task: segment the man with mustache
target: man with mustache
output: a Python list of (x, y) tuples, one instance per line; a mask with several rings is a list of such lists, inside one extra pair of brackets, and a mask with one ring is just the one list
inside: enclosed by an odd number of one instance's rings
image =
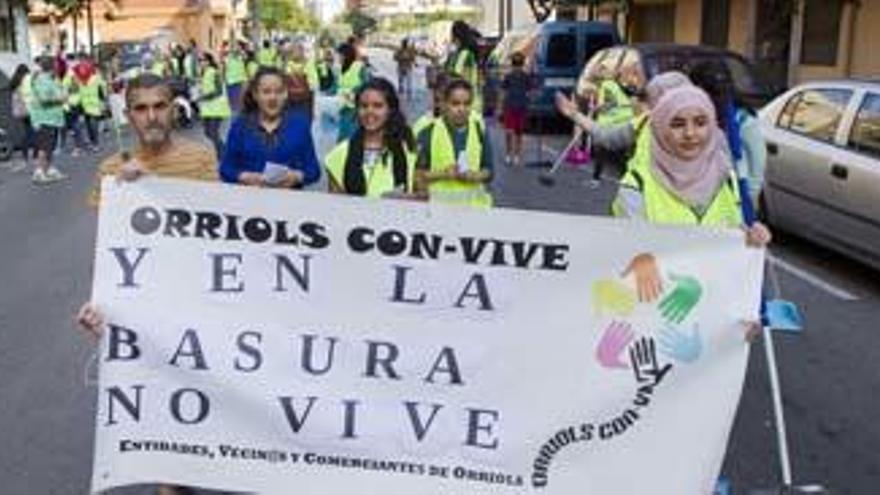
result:
[[(129, 82), (125, 92), (126, 114), (136, 135), (136, 144), (133, 152), (122, 151), (106, 159), (100, 167), (95, 185), (90, 196), (90, 203), (97, 208), (100, 201), (100, 181), (105, 176), (115, 176), (121, 180), (132, 181), (146, 175), (175, 178), (210, 181), (219, 181), (214, 150), (198, 143), (173, 134), (173, 116), (172, 91), (164, 79), (154, 74), (147, 73), (136, 77)], [(103, 315), (99, 308), (90, 303), (84, 303), (76, 317), (83, 328), (96, 337), (103, 332)], [(181, 495), (193, 493), (189, 488), (160, 485), (157, 489), (157, 495)]]
[(165, 177), (211, 181), (218, 181), (216, 158), (212, 150), (199, 143), (173, 135), (173, 117), (172, 92), (164, 78), (147, 73), (136, 77), (128, 82), (125, 95), (126, 113), (136, 136), (136, 143), (133, 152), (122, 151), (109, 157), (101, 164), (90, 199), (91, 204), (97, 208), (100, 197), (100, 181), (104, 176), (113, 175), (122, 180), (134, 180), (148, 174)]

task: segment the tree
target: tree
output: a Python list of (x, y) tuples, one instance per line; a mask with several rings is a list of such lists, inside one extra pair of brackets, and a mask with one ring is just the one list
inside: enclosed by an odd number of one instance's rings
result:
[(287, 29), (294, 32), (307, 32), (312, 33), (317, 32), (320, 27), (320, 21), (309, 11), (302, 6), (297, 0), (293, 0), (291, 17), (286, 26)]
[(360, 35), (372, 30), (376, 26), (377, 22), (375, 19), (358, 10), (351, 10), (344, 13), (342, 17), (343, 22), (350, 25), (353, 32)]
[(290, 0), (257, 0), (259, 19), (260, 24), (271, 34), (287, 27), (291, 21), (293, 14), (293, 2)]

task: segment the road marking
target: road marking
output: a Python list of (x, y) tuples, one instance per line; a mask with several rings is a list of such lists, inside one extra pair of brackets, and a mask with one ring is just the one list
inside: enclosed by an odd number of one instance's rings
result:
[(768, 254), (768, 261), (773, 265), (781, 268), (792, 275), (813, 286), (844, 301), (858, 301), (859, 297), (844, 289), (840, 288), (805, 270), (798, 267), (771, 254)]

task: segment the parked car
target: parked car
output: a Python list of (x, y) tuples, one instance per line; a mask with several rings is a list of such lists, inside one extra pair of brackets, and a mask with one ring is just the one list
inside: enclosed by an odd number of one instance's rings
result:
[(708, 62), (717, 64), (719, 70), (725, 72), (727, 77), (732, 81), (737, 91), (744, 100), (755, 108), (759, 108), (772, 98), (770, 91), (760, 82), (752, 65), (743, 57), (737, 53), (717, 48), (702, 46), (656, 43), (617, 46), (599, 51), (587, 63), (578, 81), (578, 93), (582, 92), (584, 84), (593, 80), (600, 74), (615, 74), (621, 72), (628, 72), (633, 80), (635, 92), (641, 91), (646, 83), (657, 74), (672, 70), (678, 70), (688, 74), (697, 64)]
[(513, 53), (520, 52), (526, 57), (526, 70), (534, 76), (533, 86), (539, 89), (529, 107), (531, 117), (548, 117), (556, 115), (553, 97), (556, 91), (569, 91), (573, 89), (584, 65), (597, 51), (620, 43), (620, 38), (615, 26), (607, 22), (546, 21), (534, 27), (511, 31), (504, 36), (487, 61), (485, 100), (487, 106), (494, 106), (501, 80), (510, 68), (510, 58)]
[(806, 83), (798, 86), (781, 95), (759, 112), (762, 127), (767, 143), (768, 158), (763, 197), (764, 214), (770, 223), (792, 233), (850, 256), (880, 270), (880, 81), (845, 80)]

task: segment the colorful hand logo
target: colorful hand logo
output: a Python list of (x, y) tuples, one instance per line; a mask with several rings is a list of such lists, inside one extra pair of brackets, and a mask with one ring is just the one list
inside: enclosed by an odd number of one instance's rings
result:
[(662, 353), (680, 362), (691, 363), (695, 362), (700, 356), (702, 352), (702, 341), (699, 332), (699, 327), (695, 324), (689, 334), (673, 327), (668, 327), (660, 331), (659, 339), (660, 347)]
[(689, 276), (681, 276), (672, 274), (670, 277), (675, 287), (662, 300), (659, 307), (661, 314), (666, 321), (671, 324), (679, 324), (685, 320), (701, 299), (702, 293), (702, 288), (698, 280)]
[(605, 332), (596, 349), (596, 359), (603, 367), (610, 368), (627, 368), (628, 364), (621, 360), (621, 355), (633, 339), (635, 335), (628, 323), (613, 322), (606, 328)]
[(627, 316), (631, 315), (635, 308), (636, 302), (636, 296), (634, 292), (618, 281), (614, 280), (605, 279), (594, 282), (591, 295), (593, 309), (596, 314), (609, 314), (617, 316)]

